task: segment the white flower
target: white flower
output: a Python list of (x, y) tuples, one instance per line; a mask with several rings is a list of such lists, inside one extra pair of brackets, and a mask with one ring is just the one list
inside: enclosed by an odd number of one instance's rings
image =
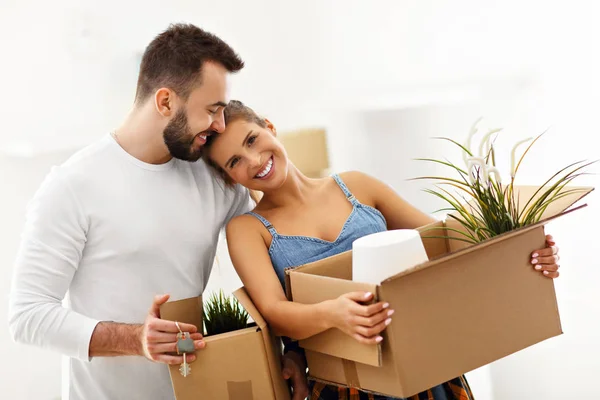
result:
[[(465, 143), (464, 146), (472, 155), (473, 153), (471, 150), (471, 141), (473, 136), (477, 133), (477, 129), (476, 127), (478, 123), (482, 120), (482, 117), (479, 117), (473, 124), (470, 130), (469, 134)], [(468, 156), (467, 152), (463, 152), (463, 158), (464, 162), (467, 167), (469, 163), (468, 159), (469, 155)]]
[(516, 143), (511, 152), (511, 163), (510, 174), (511, 178), (514, 178), (516, 171), (515, 172), (516, 167), (515, 162), (515, 154), (517, 149), (520, 145), (530, 141), (534, 138), (531, 137), (520, 141)]
[(479, 152), (479, 156), (484, 158), (488, 156), (491, 150), (491, 140), (490, 138), (493, 134), (498, 132), (502, 130), (503, 129), (492, 129), (488, 131), (488, 132), (483, 138), (480, 144)]

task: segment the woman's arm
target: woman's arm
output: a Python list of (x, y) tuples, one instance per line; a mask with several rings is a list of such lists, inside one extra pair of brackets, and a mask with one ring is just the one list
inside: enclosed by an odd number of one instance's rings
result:
[[(359, 200), (364, 201), (371, 204), (383, 214), (387, 221), (388, 229), (414, 229), (436, 221), (435, 219), (419, 210), (404, 200), (388, 185), (364, 173), (354, 171), (341, 174), (342, 178), (347, 184), (352, 186), (351, 190), (357, 189), (355, 194)], [(537, 271), (550, 278), (557, 278), (559, 275), (557, 262), (559, 261), (558, 248), (552, 236), (548, 235), (545, 248), (537, 250), (532, 253), (530, 262)]]
[(377, 209), (383, 214), (387, 221), (388, 229), (414, 229), (437, 221), (433, 217), (421, 211), (403, 199), (393, 188), (379, 180), (367, 174), (355, 171), (351, 171), (341, 175), (342, 178), (355, 194), (360, 201), (372, 204)]
[(362, 292), (349, 293), (335, 299), (308, 305), (288, 301), (269, 257), (267, 246), (260, 231), (262, 227), (252, 216), (242, 215), (235, 218), (228, 224), (226, 229), (229, 252), (233, 264), (245, 287), (262, 316), (267, 320), (276, 335), (289, 337), (297, 340), (304, 339), (334, 327), (338, 328), (363, 343), (376, 343), (381, 341), (379, 334), (389, 323), (387, 305), (383, 303), (364, 305), (359, 303), (372, 300), (373, 295)]

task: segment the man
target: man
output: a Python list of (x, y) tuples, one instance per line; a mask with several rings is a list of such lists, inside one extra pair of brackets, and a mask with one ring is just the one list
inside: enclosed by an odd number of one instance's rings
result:
[[(77, 153), (63, 164), (52, 169), (30, 203), (11, 290), (9, 320), (10, 330), (16, 341), (54, 350), (70, 357), (70, 384), (64, 395), (71, 399), (168, 399), (174, 396), (166, 364), (182, 364), (182, 357), (168, 354), (175, 351), (177, 327), (175, 322), (160, 319), (159, 306), (169, 300), (201, 295), (209, 276), (220, 230), (232, 217), (252, 209), (248, 193), (240, 187), (227, 188), (214, 178), (200, 158), (208, 132), (224, 130), (223, 107), (227, 104), (228, 76), (242, 69), (244, 64), (237, 54), (219, 38), (192, 25), (173, 25), (154, 39), (146, 49), (141, 63), (134, 106), (124, 123), (115, 131)], [(298, 400), (307, 394), (302, 362), (295, 352), (284, 357), (284, 376), (291, 378)], [(195, 326), (180, 323), (181, 330), (191, 331), (197, 351), (206, 346)], [(68, 308), (61, 305), (66, 295)]]

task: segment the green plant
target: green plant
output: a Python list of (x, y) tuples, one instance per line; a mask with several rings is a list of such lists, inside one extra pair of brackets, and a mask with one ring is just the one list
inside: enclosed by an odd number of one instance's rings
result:
[[(514, 184), (519, 168), (529, 151), (542, 135), (520, 141), (512, 148), (510, 179), (508, 184), (502, 184), (500, 171), (496, 168), (496, 157), (492, 135), (501, 130), (491, 130), (482, 138), (479, 148), (479, 157), (475, 156), (471, 148), (471, 141), (477, 130), (477, 120), (471, 129), (466, 143), (462, 144), (445, 137), (438, 137), (434, 139), (447, 141), (460, 148), (466, 165), (464, 169), (449, 161), (429, 158), (420, 158), (415, 160), (440, 164), (451, 169), (458, 176), (454, 177), (436, 176), (428, 176), (413, 178), (413, 180), (434, 180), (434, 189), (423, 190), (441, 199), (449, 205), (435, 212), (449, 211), (448, 217), (458, 221), (463, 229), (436, 227), (428, 228), (432, 230), (446, 230), (459, 234), (451, 236), (445, 235), (427, 236), (433, 238), (448, 238), (473, 243), (477, 243), (503, 233), (538, 222), (549, 205), (566, 196), (586, 191), (568, 186), (575, 179), (585, 174), (584, 169), (597, 161), (578, 161), (563, 168), (546, 180), (529, 199), (520, 200)], [(526, 142), (531, 142), (515, 165), (515, 154), (518, 147)]]
[(207, 336), (224, 333), (246, 328), (248, 323), (249, 315), (239, 303), (234, 296), (226, 296), (222, 290), (217, 293), (212, 293), (208, 300), (204, 302), (204, 324)]

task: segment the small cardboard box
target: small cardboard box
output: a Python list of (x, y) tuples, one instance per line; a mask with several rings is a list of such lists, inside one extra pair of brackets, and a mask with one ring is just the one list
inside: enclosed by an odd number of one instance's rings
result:
[[(169, 370), (176, 400), (219, 400), (223, 399), (238, 400), (290, 400), (290, 394), (287, 383), (282, 377), (281, 356), (281, 346), (278, 339), (271, 334), (266, 323), (243, 287), (232, 293), (255, 322), (244, 329), (228, 333), (205, 337), (206, 348), (196, 351), (196, 360), (191, 364), (192, 372), (185, 378), (179, 373), (179, 365), (170, 365)], [(160, 310), (161, 318), (176, 321), (194, 324), (198, 328), (202, 327), (202, 297), (197, 297), (164, 303)]]
[[(293, 301), (309, 304), (335, 298), (344, 293), (360, 290), (376, 293), (377, 300), (386, 301), (395, 312), (391, 323), (383, 333), (384, 341), (379, 345), (362, 345), (338, 329), (332, 329), (299, 342), (306, 351), (310, 376), (316, 380), (359, 388), (377, 393), (402, 397), (411, 396), (547, 339), (562, 334), (553, 280), (545, 277), (533, 269), (530, 263), (531, 252), (545, 246), (544, 225), (552, 219), (585, 206), (566, 210), (593, 189), (585, 187), (585, 192), (565, 197), (548, 207), (540, 222), (493, 238), (475, 245), (448, 239), (422, 238), (430, 261), (374, 285), (352, 281), (352, 255), (350, 251), (287, 271), (287, 293)], [(442, 227), (461, 229), (457, 222), (450, 218), (433, 224)], [(536, 187), (519, 187), (521, 196), (531, 196)], [(427, 227), (422, 227), (421, 236), (445, 234), (424, 232)]]
[(287, 132), (280, 135), (279, 139), (285, 148), (289, 158), (302, 173), (313, 178), (318, 178), (326, 175), (330, 166), (329, 163), (329, 156), (327, 142), (326, 131), (322, 129), (305, 129), (297, 131)]

